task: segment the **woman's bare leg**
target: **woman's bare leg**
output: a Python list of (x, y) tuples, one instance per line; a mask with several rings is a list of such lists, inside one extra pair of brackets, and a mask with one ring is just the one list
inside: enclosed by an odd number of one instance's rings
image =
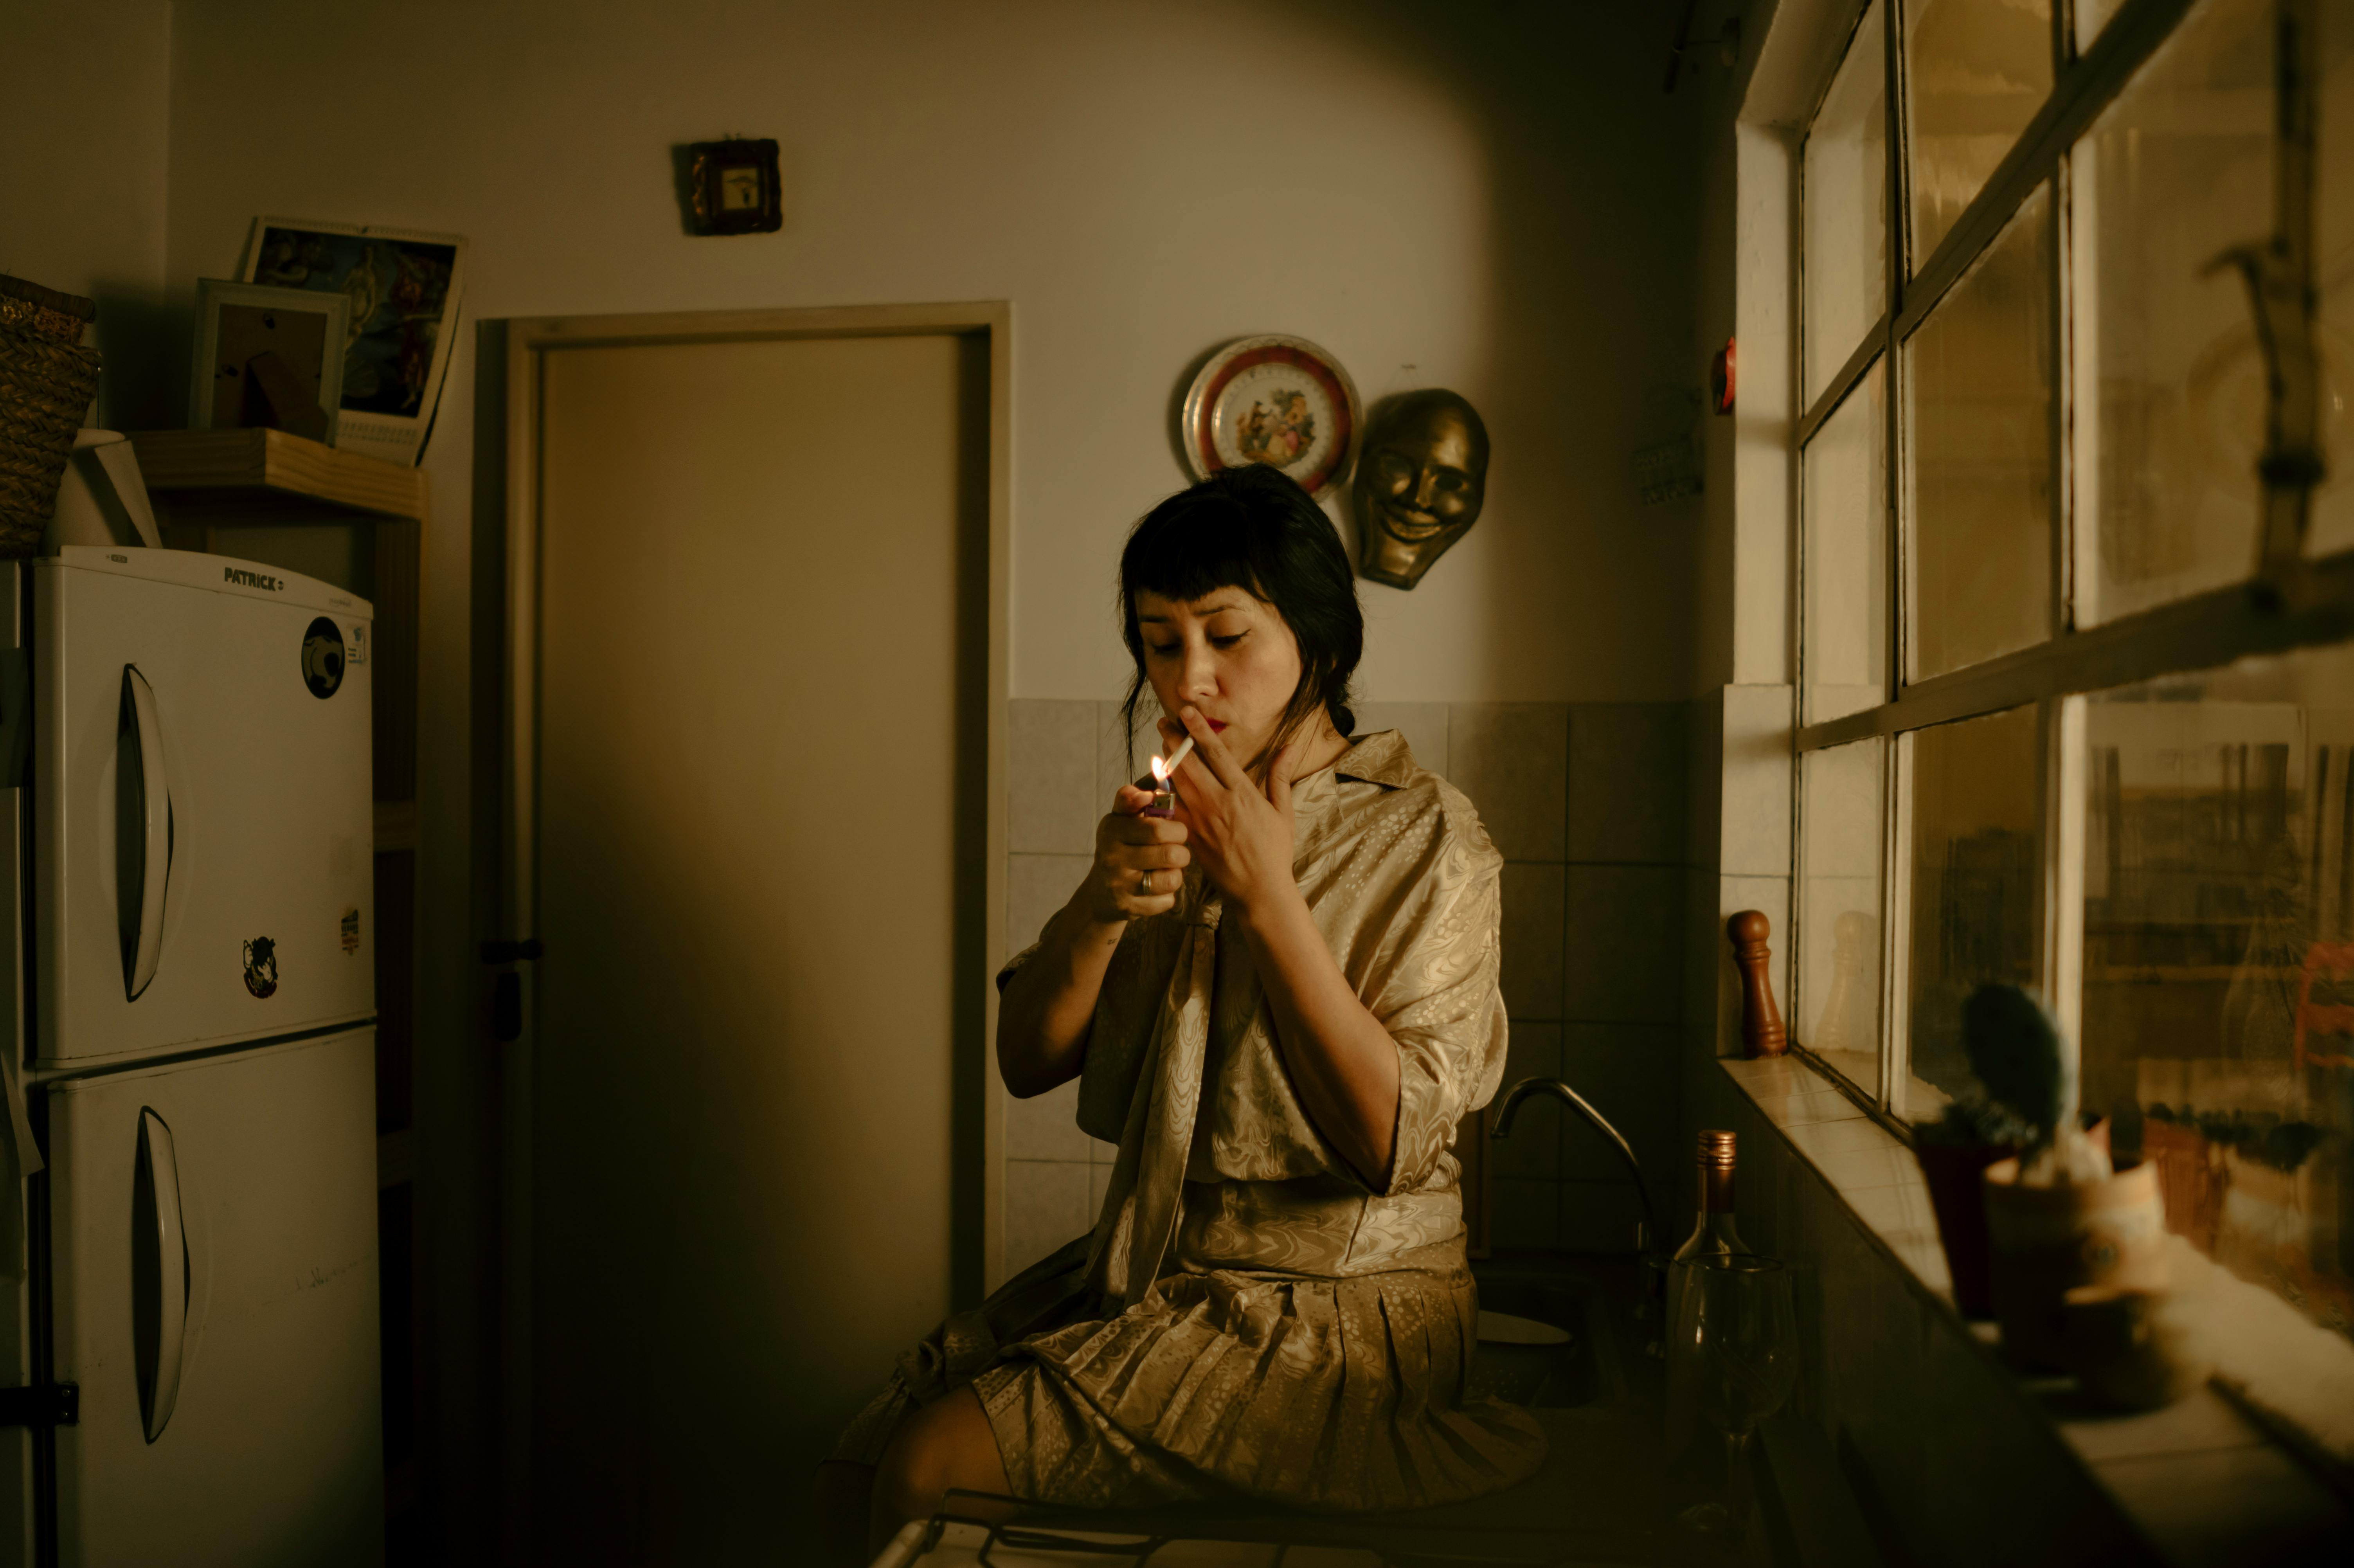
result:
[(992, 1429), (976, 1394), (967, 1385), (903, 1417), (875, 1473), (869, 1546), (875, 1552), (908, 1520), (926, 1518), (938, 1511), (948, 1490), (963, 1489), (1006, 1495), (1011, 1489)]

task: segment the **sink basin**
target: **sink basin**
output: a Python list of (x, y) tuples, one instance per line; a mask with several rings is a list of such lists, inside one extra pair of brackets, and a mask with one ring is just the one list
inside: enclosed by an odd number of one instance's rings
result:
[[(1574, 1275), (1553, 1278), (1481, 1278), (1479, 1296), (1484, 1317), (1502, 1314), (1502, 1321), (1488, 1323), (1475, 1350), (1468, 1391), (1473, 1397), (1490, 1396), (1530, 1408), (1567, 1408), (1592, 1402), (1602, 1390), (1595, 1353), (1601, 1326), (1596, 1317), (1596, 1298), (1591, 1281)], [(1567, 1338), (1557, 1343), (1506, 1342), (1510, 1340), (1540, 1337), (1514, 1333), (1513, 1319), (1525, 1320), (1564, 1332)]]
[(1566, 1343), (1571, 1337), (1569, 1330), (1535, 1320), (1482, 1308), (1477, 1315), (1477, 1340), (1483, 1343), (1530, 1345), (1555, 1345)]

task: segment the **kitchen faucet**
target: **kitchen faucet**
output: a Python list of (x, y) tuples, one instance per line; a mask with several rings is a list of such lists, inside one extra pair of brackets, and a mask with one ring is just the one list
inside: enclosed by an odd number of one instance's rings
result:
[(1627, 1139), (1592, 1105), (1562, 1079), (1530, 1077), (1514, 1084), (1504, 1096), (1498, 1109), (1491, 1137), (1501, 1141), (1507, 1135), (1521, 1104), (1534, 1093), (1550, 1092), (1564, 1099), (1611, 1141), (1627, 1163), (1637, 1187), (1641, 1213), (1637, 1228), (1636, 1249), (1639, 1254), (1649, 1249), (1653, 1212), (1643, 1171)]

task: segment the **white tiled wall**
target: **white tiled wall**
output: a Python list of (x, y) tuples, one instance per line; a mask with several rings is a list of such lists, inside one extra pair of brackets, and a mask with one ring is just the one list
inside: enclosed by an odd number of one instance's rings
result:
[[(1503, 985), (1513, 1032), (1506, 1084), (1526, 1075), (1564, 1075), (1625, 1131), (1666, 1202), (1678, 1122), (1677, 1027), (1682, 1016), (1687, 889), (1686, 748), (1691, 718), (1684, 705), (1414, 704), (1361, 704), (1357, 733), (1399, 729), (1420, 762), (1447, 777), (1472, 800), (1505, 861)], [(1010, 704), (1008, 952), (1025, 947), (1085, 873), (1096, 821), (1118, 782), (1140, 769), (1122, 747), (1115, 703), (1022, 698)], [(1564, 1126), (1557, 1100), (1531, 1102), (1506, 1143), (1492, 1145), (1491, 1224), (1496, 1245), (1616, 1248), (1626, 1245), (1636, 1208), (1619, 1160), (1586, 1125)], [(1108, 1174), (1112, 1148), (1088, 1139), (1074, 1126), (1075, 1086), (1004, 1107), (1004, 1273), (1012, 1274), (1091, 1225)]]
[[(1681, 705), (1450, 704), (1446, 776), (1473, 800), (1505, 860), (1503, 987), (1513, 1031), (1505, 1084), (1533, 1075), (1564, 1077), (1625, 1133), (1654, 1181), (1670, 1159), (1678, 1092), (1675, 1027), (1681, 1015), (1681, 960), (1687, 852), (1684, 806), (1686, 717)], [(1528, 1103), (1505, 1142), (1490, 1145), (1490, 1239), (1497, 1247), (1624, 1248), (1638, 1210), (1621, 1161), (1594, 1129), (1551, 1098)], [(1368, 721), (1381, 722), (1381, 705), (1369, 705)]]
[[(1118, 785), (1142, 771), (1123, 744), (1117, 702), (1022, 698), (1010, 703), (1006, 958), (1028, 946), (1076, 887), (1091, 862), (1095, 828)], [(1114, 1146), (1092, 1139), (1076, 1126), (1076, 1082), (1027, 1101), (1002, 1096), (1004, 1152), (1002, 1277), (1009, 1277), (1090, 1228), (1108, 1182)], [(1139, 752), (1152, 749), (1149, 730)]]
[[(1679, 1050), (1689, 1086), (1703, 1083), (1699, 1071), (1716, 1057), (1739, 1054), (1741, 987), (1724, 926), (1732, 914), (1751, 908), (1765, 912), (1770, 923), (1768, 980), (1778, 1003), (1787, 1001), (1791, 850), (1790, 730), (1792, 687), (1762, 684), (1724, 686), (1685, 705), (1689, 771), (1687, 835), (1691, 849), (1683, 925), (1686, 981)], [(1670, 1177), (1674, 1206), (1688, 1215), (1698, 1200), (1688, 1139), (1694, 1127), (1708, 1125), (1697, 1101), (1687, 1107)]]

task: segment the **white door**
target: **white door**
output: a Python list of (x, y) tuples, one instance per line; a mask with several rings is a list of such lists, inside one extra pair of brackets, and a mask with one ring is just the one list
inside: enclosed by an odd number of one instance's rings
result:
[(539, 381), (536, 643), (518, 659), (537, 700), (535, 1014), (532, 1545), (538, 1562), (740, 1561), (782, 1551), (808, 1503), (815, 1460), (950, 1303), (955, 1073), (980, 1070), (980, 805), (987, 782), (984, 691), (986, 392), (969, 341), (945, 334), (686, 342), (595, 343), (548, 353)]
[(348, 1023), (374, 1012), (369, 605), (341, 589), (271, 567), (186, 552), (72, 548), (34, 564), (34, 823), (37, 897), (37, 1055), (43, 1065), (81, 1065)]
[(57, 1377), (80, 1385), (80, 1424), (57, 1429), (60, 1561), (67, 1568), (168, 1563), (186, 1568), (367, 1563), (379, 1554), (383, 1516), (372, 1028), (49, 1086), (52, 1290)]

